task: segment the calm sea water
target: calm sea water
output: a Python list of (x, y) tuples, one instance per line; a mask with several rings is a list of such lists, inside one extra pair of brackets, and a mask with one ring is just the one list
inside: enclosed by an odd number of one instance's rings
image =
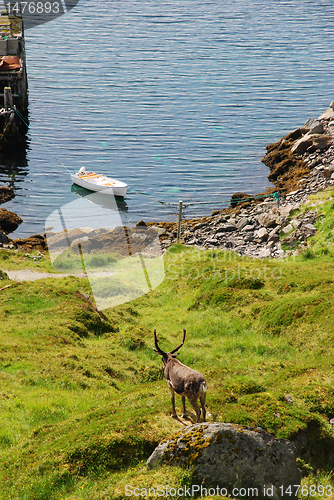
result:
[(334, 98), (334, 67), (332, 60), (334, 49), (334, 10), (332, 1), (310, 0), (209, 0), (148, 0), (144, 2), (125, 0), (106, 0), (99, 2), (82, 0), (68, 15), (25, 32), (30, 95), (30, 128), (28, 134), (29, 147), (24, 151), (0, 156), (0, 182), (14, 186), (17, 198), (3, 206), (19, 214), (25, 221), (12, 236), (21, 237), (44, 231), (45, 220), (55, 210), (80, 196), (72, 190), (68, 171), (59, 164), (55, 156), (72, 172), (83, 166), (113, 176), (129, 183), (130, 191), (120, 209), (123, 221), (175, 220), (173, 208), (179, 199), (193, 204), (186, 209), (186, 216), (209, 214), (214, 209), (226, 206), (231, 195), (237, 191), (256, 193), (268, 187), (268, 169), (261, 162), (266, 146), (305, 122), (309, 116), (317, 118)]

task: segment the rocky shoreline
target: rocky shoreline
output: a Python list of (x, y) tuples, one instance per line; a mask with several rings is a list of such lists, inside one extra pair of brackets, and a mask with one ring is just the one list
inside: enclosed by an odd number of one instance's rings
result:
[[(257, 196), (237, 193), (231, 197), (231, 207), (221, 210), (215, 210), (211, 216), (182, 221), (181, 230), (181, 242), (187, 245), (207, 249), (222, 249), (234, 251), (241, 255), (259, 258), (280, 258), (302, 250), (306, 247), (307, 239), (316, 233), (315, 223), (319, 215), (316, 208), (305, 213), (293, 215), (296, 210), (307, 201), (311, 195), (331, 186), (334, 182), (334, 101), (328, 110), (316, 119), (309, 118), (303, 126), (290, 133), (276, 143), (267, 146), (267, 153), (262, 161), (270, 168), (268, 179), (276, 186)], [(35, 235), (25, 239), (11, 240), (8, 236), (22, 221), (17, 215), (2, 208), (0, 212), (0, 246), (15, 249), (19, 248), (43, 251), (47, 249), (46, 236)], [(146, 224), (141, 221), (136, 225), (154, 227), (158, 232), (162, 248), (166, 249), (177, 241), (177, 223), (151, 222)], [(7, 187), (1, 187), (0, 192), (0, 202), (9, 200), (12, 195)]]
[[(277, 258), (290, 255), (306, 248), (307, 239), (317, 233), (314, 224), (319, 216), (317, 209), (311, 210), (304, 214), (299, 214), (293, 217), (293, 213), (308, 200), (311, 195), (332, 186), (334, 174), (334, 104), (316, 120), (311, 118), (303, 126), (284, 137), (277, 143), (267, 146), (267, 154), (262, 160), (270, 169), (269, 179), (274, 183), (280, 200), (276, 201), (266, 193), (262, 193), (263, 198), (267, 197), (266, 201), (259, 201), (254, 196), (238, 193), (239, 202), (232, 202), (230, 208), (213, 212), (211, 217), (182, 222), (181, 241), (187, 245), (208, 249), (218, 248), (234, 251), (242, 255), (259, 258)], [(177, 224), (158, 224), (165, 229), (162, 241), (163, 248), (167, 248), (177, 241)]]
[[(276, 258), (291, 255), (294, 247), (298, 244), (298, 250), (294, 249), (294, 252), (301, 251), (305, 246), (308, 238), (316, 233), (315, 223), (318, 216), (317, 210), (308, 211), (305, 215), (300, 214), (291, 219), (291, 214), (307, 201), (310, 195), (324, 189), (334, 181), (324, 178), (325, 166), (314, 171), (307, 183), (300, 189), (280, 198), (279, 202), (267, 201), (253, 204), (249, 207), (220, 212), (206, 220), (193, 224), (193, 221), (182, 223), (181, 242), (187, 245), (208, 249), (219, 248), (234, 251), (242, 255), (259, 258), (271, 257)], [(165, 237), (162, 241), (162, 247), (167, 248), (177, 241), (176, 228), (164, 233)], [(281, 245), (288, 245), (291, 250), (283, 250)], [(282, 238), (282, 233), (287, 235)]]

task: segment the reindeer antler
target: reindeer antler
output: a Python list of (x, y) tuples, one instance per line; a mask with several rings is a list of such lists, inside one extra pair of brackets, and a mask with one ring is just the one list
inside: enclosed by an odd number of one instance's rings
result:
[(171, 354), (173, 354), (183, 346), (185, 339), (186, 334), (186, 330), (184, 328), (183, 330), (183, 339), (181, 344), (177, 347), (171, 351)]
[(153, 347), (153, 350), (161, 355), (166, 355), (166, 353), (159, 348), (156, 334), (156, 329), (154, 329), (154, 334), (155, 348), (156, 346), (155, 350)]

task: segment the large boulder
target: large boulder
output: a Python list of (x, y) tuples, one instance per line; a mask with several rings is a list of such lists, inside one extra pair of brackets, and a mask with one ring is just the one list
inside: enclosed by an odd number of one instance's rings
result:
[(268, 232), (266, 228), (265, 227), (261, 227), (255, 234), (255, 237), (262, 241), (266, 240), (268, 237)]
[(298, 209), (299, 205), (297, 204), (290, 204), (292, 203), (288, 204), (288, 205), (280, 207), (279, 212), (282, 217), (289, 217), (293, 211)]
[(305, 123), (303, 128), (309, 130), (307, 131), (311, 134), (321, 134), (324, 132), (324, 128), (322, 123), (318, 120), (312, 119), (314, 118), (309, 118), (306, 123)]
[(276, 220), (279, 216), (279, 214), (276, 210), (276, 212), (271, 211), (267, 213), (263, 213), (258, 216), (257, 219), (261, 226), (262, 226), (266, 228), (276, 227), (278, 225)]
[(313, 151), (318, 149), (322, 151), (326, 149), (332, 145), (333, 140), (332, 136), (325, 134), (318, 134), (309, 132), (295, 142), (291, 149), (292, 152), (298, 154), (303, 154), (306, 150)]
[(297, 140), (294, 144), (291, 149), (292, 152), (298, 154), (302, 155), (301, 154), (305, 153), (306, 150), (313, 145), (312, 137), (307, 134), (306, 135)]
[(314, 150), (319, 149), (323, 151), (329, 148), (333, 143), (333, 137), (330, 135), (324, 134), (321, 134), (317, 135), (312, 135), (313, 139), (313, 144)]
[(0, 230), (7, 234), (12, 232), (16, 230), (17, 228), (23, 221), (18, 215), (6, 209), (2, 208), (1, 210), (0, 208)]
[(246, 491), (253, 490), (252, 496), (262, 498), (270, 496), (271, 499), (291, 499), (288, 491), (289, 486), (295, 492), (301, 480), (301, 473), (296, 464), (296, 449), (288, 440), (276, 438), (260, 428), (253, 428), (227, 423), (201, 423), (187, 427), (159, 445), (147, 461), (147, 468), (151, 469), (163, 464), (177, 465), (186, 468), (192, 466), (197, 483), (209, 488), (209, 486), (226, 488), (227, 492), (226, 496), (235, 494), (234, 488), (238, 488), (240, 494), (242, 488)]
[(318, 117), (318, 120), (326, 120), (328, 121), (334, 119), (334, 110), (331, 108), (330, 108), (323, 113), (323, 114)]
[(334, 166), (333, 161), (328, 167), (324, 169), (323, 174), (325, 178), (330, 179), (332, 175), (334, 172)]

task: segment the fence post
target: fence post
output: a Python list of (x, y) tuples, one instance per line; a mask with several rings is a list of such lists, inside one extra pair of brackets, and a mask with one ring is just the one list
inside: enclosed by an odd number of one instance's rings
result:
[(178, 218), (177, 235), (177, 243), (181, 242), (180, 241), (181, 229), (182, 209), (182, 200), (179, 200), (179, 207)]

